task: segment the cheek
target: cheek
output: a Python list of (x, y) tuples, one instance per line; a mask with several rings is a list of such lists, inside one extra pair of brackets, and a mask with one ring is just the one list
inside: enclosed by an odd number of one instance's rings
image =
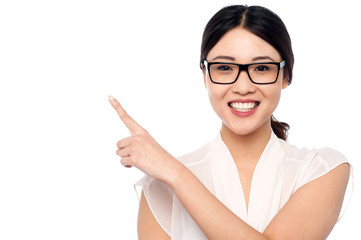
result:
[(271, 111), (273, 112), (277, 106), (280, 100), (281, 96), (281, 86), (277, 86), (276, 88), (263, 89), (265, 90), (263, 91), (264, 95), (267, 100), (270, 110)]
[(212, 106), (216, 112), (224, 105), (224, 98), (227, 92), (229, 87), (224, 85), (222, 85), (212, 84), (212, 83), (208, 81), (206, 84), (206, 86), (209, 98)]

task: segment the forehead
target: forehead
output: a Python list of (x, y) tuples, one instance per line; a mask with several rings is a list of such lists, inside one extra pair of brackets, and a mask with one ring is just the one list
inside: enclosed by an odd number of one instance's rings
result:
[(280, 55), (276, 49), (271, 45), (261, 38), (245, 29), (241, 27), (236, 27), (226, 33), (210, 51), (208, 54), (207, 59), (209, 61), (218, 56), (229, 56), (234, 58), (236, 62), (242, 63), (246, 63), (251, 62), (255, 58), (261, 56), (268, 56), (278, 61), (282, 60)]

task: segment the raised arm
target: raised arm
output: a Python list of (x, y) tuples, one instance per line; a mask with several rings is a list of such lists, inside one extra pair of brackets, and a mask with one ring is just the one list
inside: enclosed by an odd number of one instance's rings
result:
[[(222, 239), (233, 240), (268, 240), (321, 240), (326, 238), (335, 224), (341, 208), (349, 176), (349, 164), (343, 164), (321, 177), (312, 181), (299, 189), (290, 199), (273, 220), (267, 228), (264, 233), (260, 233), (246, 223), (227, 208), (215, 197), (206, 188), (186, 167), (168, 153), (142, 128), (126, 113), (117, 100), (110, 97), (110, 102), (124, 123), (130, 131), (131, 136), (117, 142), (117, 153), (121, 158), (122, 164), (126, 166), (135, 166), (147, 174), (169, 185), (182, 204), (204, 233), (209, 240), (218, 240)], [(139, 221), (154, 221), (147, 212), (149, 208), (143, 201), (141, 205), (141, 213), (149, 217), (141, 217)]]

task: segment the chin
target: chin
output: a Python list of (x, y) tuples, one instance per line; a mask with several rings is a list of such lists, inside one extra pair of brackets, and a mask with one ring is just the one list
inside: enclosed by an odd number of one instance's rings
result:
[(229, 130), (235, 134), (244, 136), (248, 135), (271, 128), (270, 122), (270, 118), (267, 119), (263, 121), (256, 121), (254, 118), (253, 121), (245, 121), (233, 122), (235, 121), (229, 122), (223, 121), (223, 123)]
[(241, 135), (245, 136), (251, 134), (256, 131), (257, 131), (258, 128), (256, 126), (242, 125), (236, 125), (224, 123), (224, 124), (229, 130), (235, 134), (240, 135)]

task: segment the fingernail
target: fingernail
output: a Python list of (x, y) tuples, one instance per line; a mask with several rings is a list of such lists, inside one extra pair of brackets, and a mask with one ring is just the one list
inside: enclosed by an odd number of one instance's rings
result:
[(115, 100), (113, 96), (109, 95), (108, 98), (110, 101), (114, 101)]

